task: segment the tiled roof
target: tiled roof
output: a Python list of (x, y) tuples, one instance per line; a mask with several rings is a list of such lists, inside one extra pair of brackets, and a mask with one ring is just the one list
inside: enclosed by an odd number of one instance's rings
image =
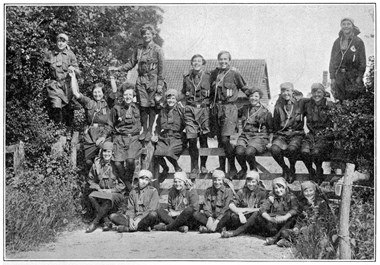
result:
[[(261, 59), (256, 59), (254, 60), (233, 60), (231, 66), (237, 68), (247, 83), (249, 87), (260, 87), (263, 92), (263, 96), (262, 101), (267, 104), (269, 99), (271, 98), (270, 93), (266, 64), (265, 60)], [(168, 88), (173, 88), (178, 90), (182, 90), (183, 79), (183, 75), (188, 73), (191, 69), (190, 60), (164, 60), (164, 77), (168, 85)], [(210, 71), (216, 68), (217, 64), (217, 60), (207, 60), (206, 70)], [(135, 69), (129, 73), (129, 81), (134, 82), (137, 77), (137, 73)], [(243, 97), (245, 96), (242, 92), (241, 95)]]

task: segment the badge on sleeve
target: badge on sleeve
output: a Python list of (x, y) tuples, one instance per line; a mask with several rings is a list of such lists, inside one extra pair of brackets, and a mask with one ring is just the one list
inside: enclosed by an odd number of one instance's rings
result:
[(185, 199), (184, 197), (183, 202), (185, 205), (188, 205), (188, 201), (186, 197)]
[(354, 45), (350, 48), (352, 52), (356, 52), (356, 49)]

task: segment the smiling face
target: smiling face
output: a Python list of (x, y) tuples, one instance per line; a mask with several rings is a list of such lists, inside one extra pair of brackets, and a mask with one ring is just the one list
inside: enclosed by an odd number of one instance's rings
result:
[(128, 104), (132, 103), (134, 94), (133, 89), (128, 89), (126, 90), (125, 90), (123, 94), (123, 98), (124, 102)]
[(286, 193), (286, 189), (283, 185), (279, 184), (276, 184), (274, 187), (274, 191), (275, 195), (277, 195), (279, 197), (283, 197)]
[(170, 108), (174, 106), (177, 102), (176, 96), (174, 95), (168, 95), (166, 99), (167, 103), (167, 104)]
[(149, 44), (153, 39), (154, 38), (154, 34), (149, 30), (145, 30), (142, 34), (142, 38), (144, 43), (147, 44)]
[(95, 101), (101, 101), (99, 100), (103, 99), (104, 95), (101, 87), (95, 87), (93, 90), (93, 97)]
[(345, 35), (348, 35), (352, 33), (353, 29), (353, 24), (348, 20), (344, 20), (341, 24), (341, 29)]
[(254, 93), (249, 96), (249, 100), (252, 106), (253, 106), (257, 105), (260, 101), (260, 96), (259, 92), (256, 92)]
[(246, 180), (246, 184), (248, 188), (248, 189), (252, 191), (258, 184), (258, 181), (255, 179), (248, 179)]
[(103, 159), (106, 161), (110, 161), (112, 157), (112, 152), (113, 154), (112, 150), (103, 150), (102, 153)]
[(230, 57), (228, 53), (225, 53), (221, 54), (218, 58), (218, 62), (221, 69), (225, 69), (229, 67), (231, 62), (230, 59)]
[(138, 182), (139, 180), (139, 188), (142, 189), (146, 187), (149, 183), (149, 177), (145, 176), (140, 176)]
[(219, 177), (215, 177), (214, 179), (213, 177), (213, 185), (216, 189), (220, 189), (222, 187), (223, 183), (223, 178)]
[(198, 71), (202, 69), (203, 65), (203, 59), (200, 57), (197, 57), (193, 58), (193, 59), (191, 63), (191, 67), (192, 65), (193, 70)]
[(303, 194), (305, 198), (310, 198), (314, 197), (315, 193), (315, 190), (312, 188), (306, 188), (303, 190)]
[(292, 89), (286, 88), (282, 88), (281, 91), (281, 97), (285, 100), (287, 101), (291, 99), (292, 97), (293, 92)]
[(313, 91), (312, 94), (312, 99), (316, 102), (317, 102), (321, 101), (324, 97), (325, 96), (324, 92), (320, 89), (317, 89)]
[(185, 182), (183, 180), (176, 178), (174, 180), (174, 186), (176, 190), (180, 191), (184, 189), (185, 187)]
[(63, 38), (58, 38), (57, 42), (57, 46), (59, 50), (64, 50), (67, 46), (67, 41)]

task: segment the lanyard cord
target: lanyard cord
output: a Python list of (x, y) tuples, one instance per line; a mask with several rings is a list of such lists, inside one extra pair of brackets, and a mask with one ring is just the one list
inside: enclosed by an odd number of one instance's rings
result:
[[(256, 111), (251, 115), (249, 115), (250, 110), (248, 107), (247, 112), (247, 118), (245, 122), (243, 127), (245, 127), (248, 122), (248, 120), (252, 117), (253, 117), (258, 114), (258, 113), (262, 108), (262, 104), (260, 104), (260, 106), (258, 110)], [(259, 127), (259, 133), (260, 131), (261, 123)]]
[(289, 113), (286, 109), (286, 106), (284, 106), (284, 111), (285, 111), (287, 115), (287, 119), (285, 124), (284, 127), (279, 131), (283, 131), (286, 127), (287, 126), (290, 119), (292, 113), (293, 113), (294, 106), (293, 103), (290, 111)]
[(204, 74), (204, 71), (202, 71), (202, 73), (200, 77), (200, 79), (198, 85), (195, 85), (194, 81), (195, 80), (191, 79), (190, 80), (194, 87), (194, 101), (196, 101), (196, 92), (202, 81), (202, 78)]
[[(353, 40), (353, 37), (347, 47), (347, 49), (343, 52), (341, 48), (340, 51), (342, 55), (341, 60), (337, 69), (335, 72), (336, 75), (339, 70), (342, 64), (344, 57), (346, 53), (349, 49), (349, 47), (350, 47)], [(342, 42), (342, 38), (341, 36), (340, 43), (340, 47)]]
[[(224, 78), (228, 73), (231, 69), (231, 67), (221, 78), (217, 84), (216, 83), (215, 90), (214, 100), (213, 104), (215, 105), (216, 101), (217, 93), (218, 95), (217, 90), (219, 85), (223, 82)], [(219, 74), (219, 72), (217, 77), (218, 79)]]

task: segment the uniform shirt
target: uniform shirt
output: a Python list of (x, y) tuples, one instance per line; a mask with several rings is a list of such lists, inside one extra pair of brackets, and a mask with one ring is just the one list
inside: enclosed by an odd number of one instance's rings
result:
[(183, 131), (185, 127), (184, 116), (184, 108), (181, 103), (176, 103), (170, 110), (168, 106), (167, 106), (161, 110), (159, 116), (158, 115), (157, 129), (159, 133), (166, 130), (170, 130), (178, 132), (182, 132)]
[(325, 201), (319, 196), (315, 196), (313, 203), (310, 203), (303, 195), (299, 200), (299, 209), (296, 227), (300, 229), (302, 226), (306, 224), (308, 220), (304, 220), (307, 216), (310, 220), (314, 217), (318, 217), (320, 219), (324, 216), (327, 220), (332, 217), (329, 207)]
[(111, 118), (113, 126), (117, 134), (125, 135), (130, 134), (139, 134), (141, 130), (140, 114), (139, 109), (134, 103), (128, 105), (124, 103), (114, 106), (111, 112)]
[(273, 120), (272, 115), (268, 109), (266, 108), (261, 104), (259, 105), (261, 106), (245, 106), (242, 111), (243, 113), (242, 117), (243, 125), (243, 131), (246, 132), (252, 132), (256, 133), (256, 136), (258, 132), (259, 133), (267, 134), (272, 132), (273, 128)]
[(265, 200), (267, 197), (267, 192), (263, 187), (257, 186), (251, 191), (248, 187), (245, 186), (237, 192), (232, 202), (238, 207), (243, 208), (259, 208)]
[(102, 159), (98, 157), (96, 157), (89, 173), (89, 179), (88, 183), (90, 184), (90, 188), (98, 190), (101, 189), (110, 189), (112, 192), (119, 193), (125, 188), (125, 184), (117, 177), (116, 171), (116, 167), (112, 161), (106, 162)]
[(132, 218), (138, 217), (138, 218), (142, 219), (149, 214), (150, 210), (151, 211), (157, 210), (159, 203), (159, 198), (158, 191), (152, 186), (149, 185), (142, 189), (138, 187), (132, 190), (129, 196), (127, 210), (125, 214), (126, 215)]
[[(340, 45), (342, 36), (336, 39), (333, 45), (331, 53), (329, 69), (331, 79), (336, 79), (336, 72), (341, 62), (340, 69), (345, 69), (349, 71), (354, 69), (358, 70), (361, 76), (363, 76), (366, 69), (366, 58), (365, 47), (363, 42), (360, 38), (356, 36), (351, 36), (353, 37), (349, 37), (348, 42), (349, 44), (347, 50), (342, 50)], [(344, 52), (345, 54), (343, 58)]]
[(188, 207), (189, 207), (193, 208), (194, 212), (199, 210), (199, 197), (195, 189), (188, 190), (186, 188), (180, 191), (179, 191), (173, 187), (172, 187), (169, 192), (168, 199), (168, 210), (181, 211)]
[(188, 73), (188, 74), (184, 76), (182, 94), (185, 95), (186, 103), (190, 105), (203, 104), (210, 105), (210, 80), (211, 76), (210, 73), (203, 70), (197, 72), (193, 70)]
[(294, 194), (288, 191), (285, 196), (281, 197), (273, 196), (275, 195), (271, 194), (269, 196), (261, 206), (260, 209), (260, 214), (267, 213), (272, 217), (278, 215), (285, 215), (288, 213), (292, 216), (294, 216), (298, 214), (299, 208), (298, 200)]
[(96, 101), (88, 97), (81, 94), (81, 96), (78, 100), (78, 102), (82, 104), (85, 110), (86, 115), (88, 124), (90, 126), (96, 124), (104, 126), (106, 130), (104, 137), (107, 137), (112, 131), (111, 112), (106, 101), (103, 99), (99, 101)]
[(304, 123), (304, 115), (303, 117), (304, 110), (304, 106), (306, 99), (301, 99), (297, 102), (293, 97), (287, 104), (284, 99), (280, 96), (276, 103), (274, 110), (273, 121), (273, 126), (274, 132), (279, 132), (279, 131), (283, 132), (292, 131), (303, 131)]
[(126, 64), (122, 66), (122, 70), (128, 71), (134, 68), (137, 63), (138, 65), (138, 75), (152, 74), (156, 74), (158, 78), (158, 85), (163, 85), (163, 65), (164, 57), (162, 49), (160, 46), (153, 42), (152, 42), (145, 46), (141, 44), (135, 49), (133, 54)]
[(233, 197), (233, 193), (231, 189), (226, 187), (223, 184), (222, 187), (218, 190), (213, 186), (207, 189), (205, 195), (205, 204), (203, 208), (204, 212), (207, 217), (211, 217), (216, 216), (216, 219), (219, 220), (223, 217), (224, 213), (229, 209), (229, 203), (232, 201)]
[(55, 50), (47, 52), (44, 57), (44, 62), (48, 64), (49, 65), (50, 73), (50, 78), (58, 81), (66, 79), (68, 76), (69, 66), (72, 66), (78, 69), (78, 65), (76, 57), (74, 53), (70, 50), (66, 48), (62, 51), (60, 51), (56, 48)]
[(328, 119), (327, 113), (331, 106), (331, 105), (330, 101), (329, 103), (326, 98), (324, 98), (318, 103), (311, 99), (307, 102), (305, 104), (305, 115), (307, 119), (307, 126), (311, 133), (315, 134), (319, 131), (323, 130), (324, 129), (332, 124), (331, 120)]
[[(248, 88), (246, 83), (244, 79), (241, 75), (237, 70), (238, 69), (231, 67), (233, 68), (221, 69), (217, 68), (211, 72), (211, 86), (212, 84), (210, 100), (214, 102), (214, 98), (216, 95), (216, 102), (220, 101), (224, 103), (235, 103), (238, 98), (238, 93), (239, 89), (245, 92)], [(232, 92), (232, 96), (227, 97), (227, 91), (229, 88)]]

